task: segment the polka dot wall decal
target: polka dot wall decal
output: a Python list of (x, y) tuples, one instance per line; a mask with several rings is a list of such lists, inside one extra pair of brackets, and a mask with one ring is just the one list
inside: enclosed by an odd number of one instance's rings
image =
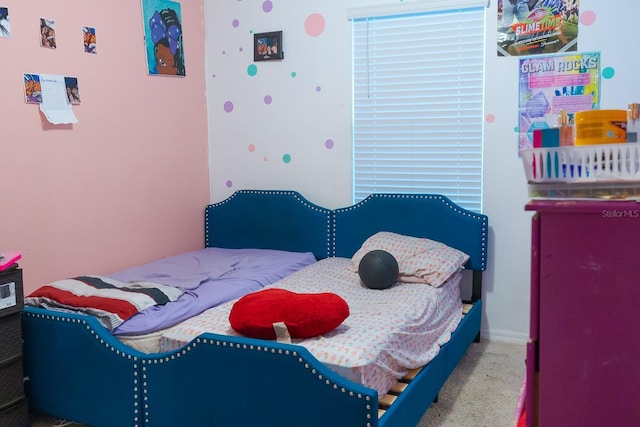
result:
[(248, 147), (248, 151), (250, 152), (254, 152), (256, 148), (254, 144), (250, 144)]
[(586, 26), (592, 25), (594, 24), (596, 20), (596, 16), (595, 12), (590, 10), (585, 10), (587, 11), (583, 11), (580, 15), (580, 22), (584, 25), (588, 25)]
[(271, 1), (267, 0), (262, 4), (262, 8), (265, 13), (267, 13), (271, 12), (273, 8), (273, 4)]
[(226, 183), (225, 183), (228, 188), (231, 188), (233, 186), (233, 182), (231, 180), (227, 180)]
[(321, 90), (321, 88), (322, 87), (318, 86), (315, 88), (316, 92), (320, 92)]
[(615, 72), (614, 68), (610, 67), (607, 67), (603, 69), (602, 73), (602, 77), (605, 79), (610, 79), (614, 77), (615, 73)]
[(334, 141), (331, 139), (327, 139), (325, 142), (325, 147), (328, 149), (332, 149), (334, 146)]
[(234, 106), (232, 102), (230, 101), (226, 101), (224, 105), (224, 111), (229, 113), (233, 111)]
[(324, 32), (325, 26), (325, 19), (321, 14), (315, 13), (308, 16), (305, 21), (304, 27), (307, 34), (312, 37), (316, 37), (320, 35)]
[(492, 114), (488, 114), (486, 117), (486, 121), (489, 123), (493, 123), (495, 120), (495, 116)]
[(514, 127), (514, 131), (515, 133), (519, 133), (519, 126), (515, 126), (517, 127)]
[(266, 95), (264, 98), (264, 102), (266, 105), (270, 105), (272, 102), (272, 97), (270, 95)]
[(286, 155), (283, 155), (282, 159), (284, 163), (290, 163), (291, 161), (292, 160), (290, 155), (288, 154), (284, 154)]
[(237, 28), (239, 25), (239, 21), (238, 19), (234, 19), (232, 22), (232, 26), (235, 28)]
[(257, 74), (258, 70), (257, 66), (254, 64), (252, 64), (247, 67), (247, 72), (249, 76), (254, 76)]
[(243, 52), (243, 47), (240, 47), (239, 50), (239, 52)]
[(294, 79), (297, 75), (297, 73), (295, 72), (291, 72), (291, 75)]

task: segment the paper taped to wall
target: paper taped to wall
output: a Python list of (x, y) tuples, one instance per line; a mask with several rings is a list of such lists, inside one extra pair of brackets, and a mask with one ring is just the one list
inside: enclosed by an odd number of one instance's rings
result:
[(40, 74), (40, 79), (42, 94), (42, 102), (40, 105), (40, 109), (44, 114), (48, 121), (53, 124), (64, 124), (77, 123), (78, 121), (72, 110), (72, 106), (68, 102), (64, 76), (58, 75), (52, 75)]

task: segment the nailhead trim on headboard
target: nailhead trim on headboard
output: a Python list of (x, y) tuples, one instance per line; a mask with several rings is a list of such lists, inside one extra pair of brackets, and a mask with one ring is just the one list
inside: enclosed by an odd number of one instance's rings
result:
[[(291, 196), (302, 205), (311, 210), (323, 213), (324, 209), (311, 203), (298, 193), (299, 192), (288, 190), (238, 190), (224, 200), (208, 205), (207, 208), (215, 208), (223, 205), (229, 202), (241, 194), (283, 195)], [(330, 216), (328, 216), (326, 226), (327, 233), (326, 250), (326, 256), (330, 256), (332, 252), (332, 242), (330, 237), (331, 235), (332, 225)], [(209, 240), (210, 232), (209, 223), (210, 225), (209, 210), (205, 209), (205, 247), (210, 247), (211, 243)]]
[[(336, 214), (342, 212), (347, 212), (361, 208), (371, 201), (377, 198), (397, 198), (418, 199), (437, 200), (445, 206), (460, 215), (472, 218), (482, 223), (481, 252), (480, 267), (484, 270), (487, 266), (487, 254), (488, 222), (487, 217), (459, 207), (446, 197), (438, 194), (411, 194), (389, 193), (380, 193), (371, 195), (357, 204), (347, 207), (331, 210), (327, 222), (327, 256), (336, 256)], [(320, 211), (317, 205), (312, 204), (297, 192), (289, 190), (238, 190), (226, 199), (208, 206), (214, 208), (225, 204), (232, 200), (240, 194), (288, 195), (293, 197), (304, 206), (312, 210)], [(205, 234), (207, 237), (205, 243), (206, 247), (210, 247), (209, 234), (209, 211), (206, 209), (205, 222)]]
[(482, 237), (481, 238), (481, 256), (480, 265), (483, 270), (486, 268), (487, 256), (488, 222), (487, 217), (461, 208), (442, 195), (432, 194), (414, 194), (381, 193), (370, 195), (365, 199), (354, 205), (332, 211), (332, 224), (331, 237), (332, 243), (331, 256), (335, 256), (336, 238), (336, 214), (342, 212), (346, 212), (355, 210), (361, 208), (371, 201), (378, 198), (397, 198), (416, 199), (437, 200), (457, 214), (474, 219), (481, 222)]

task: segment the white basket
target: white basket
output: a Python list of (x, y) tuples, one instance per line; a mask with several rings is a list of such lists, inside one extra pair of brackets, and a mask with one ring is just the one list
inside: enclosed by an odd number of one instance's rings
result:
[(640, 143), (623, 143), (621, 144), (605, 144), (531, 149), (522, 151), (521, 155), (527, 179), (530, 184), (537, 183), (602, 183), (640, 181)]

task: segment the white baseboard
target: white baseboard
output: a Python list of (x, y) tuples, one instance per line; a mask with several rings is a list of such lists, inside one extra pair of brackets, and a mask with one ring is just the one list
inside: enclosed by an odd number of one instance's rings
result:
[(481, 341), (486, 340), (506, 342), (517, 343), (525, 345), (528, 342), (529, 338), (528, 334), (505, 330), (489, 330), (481, 329), (480, 338), (481, 336)]

